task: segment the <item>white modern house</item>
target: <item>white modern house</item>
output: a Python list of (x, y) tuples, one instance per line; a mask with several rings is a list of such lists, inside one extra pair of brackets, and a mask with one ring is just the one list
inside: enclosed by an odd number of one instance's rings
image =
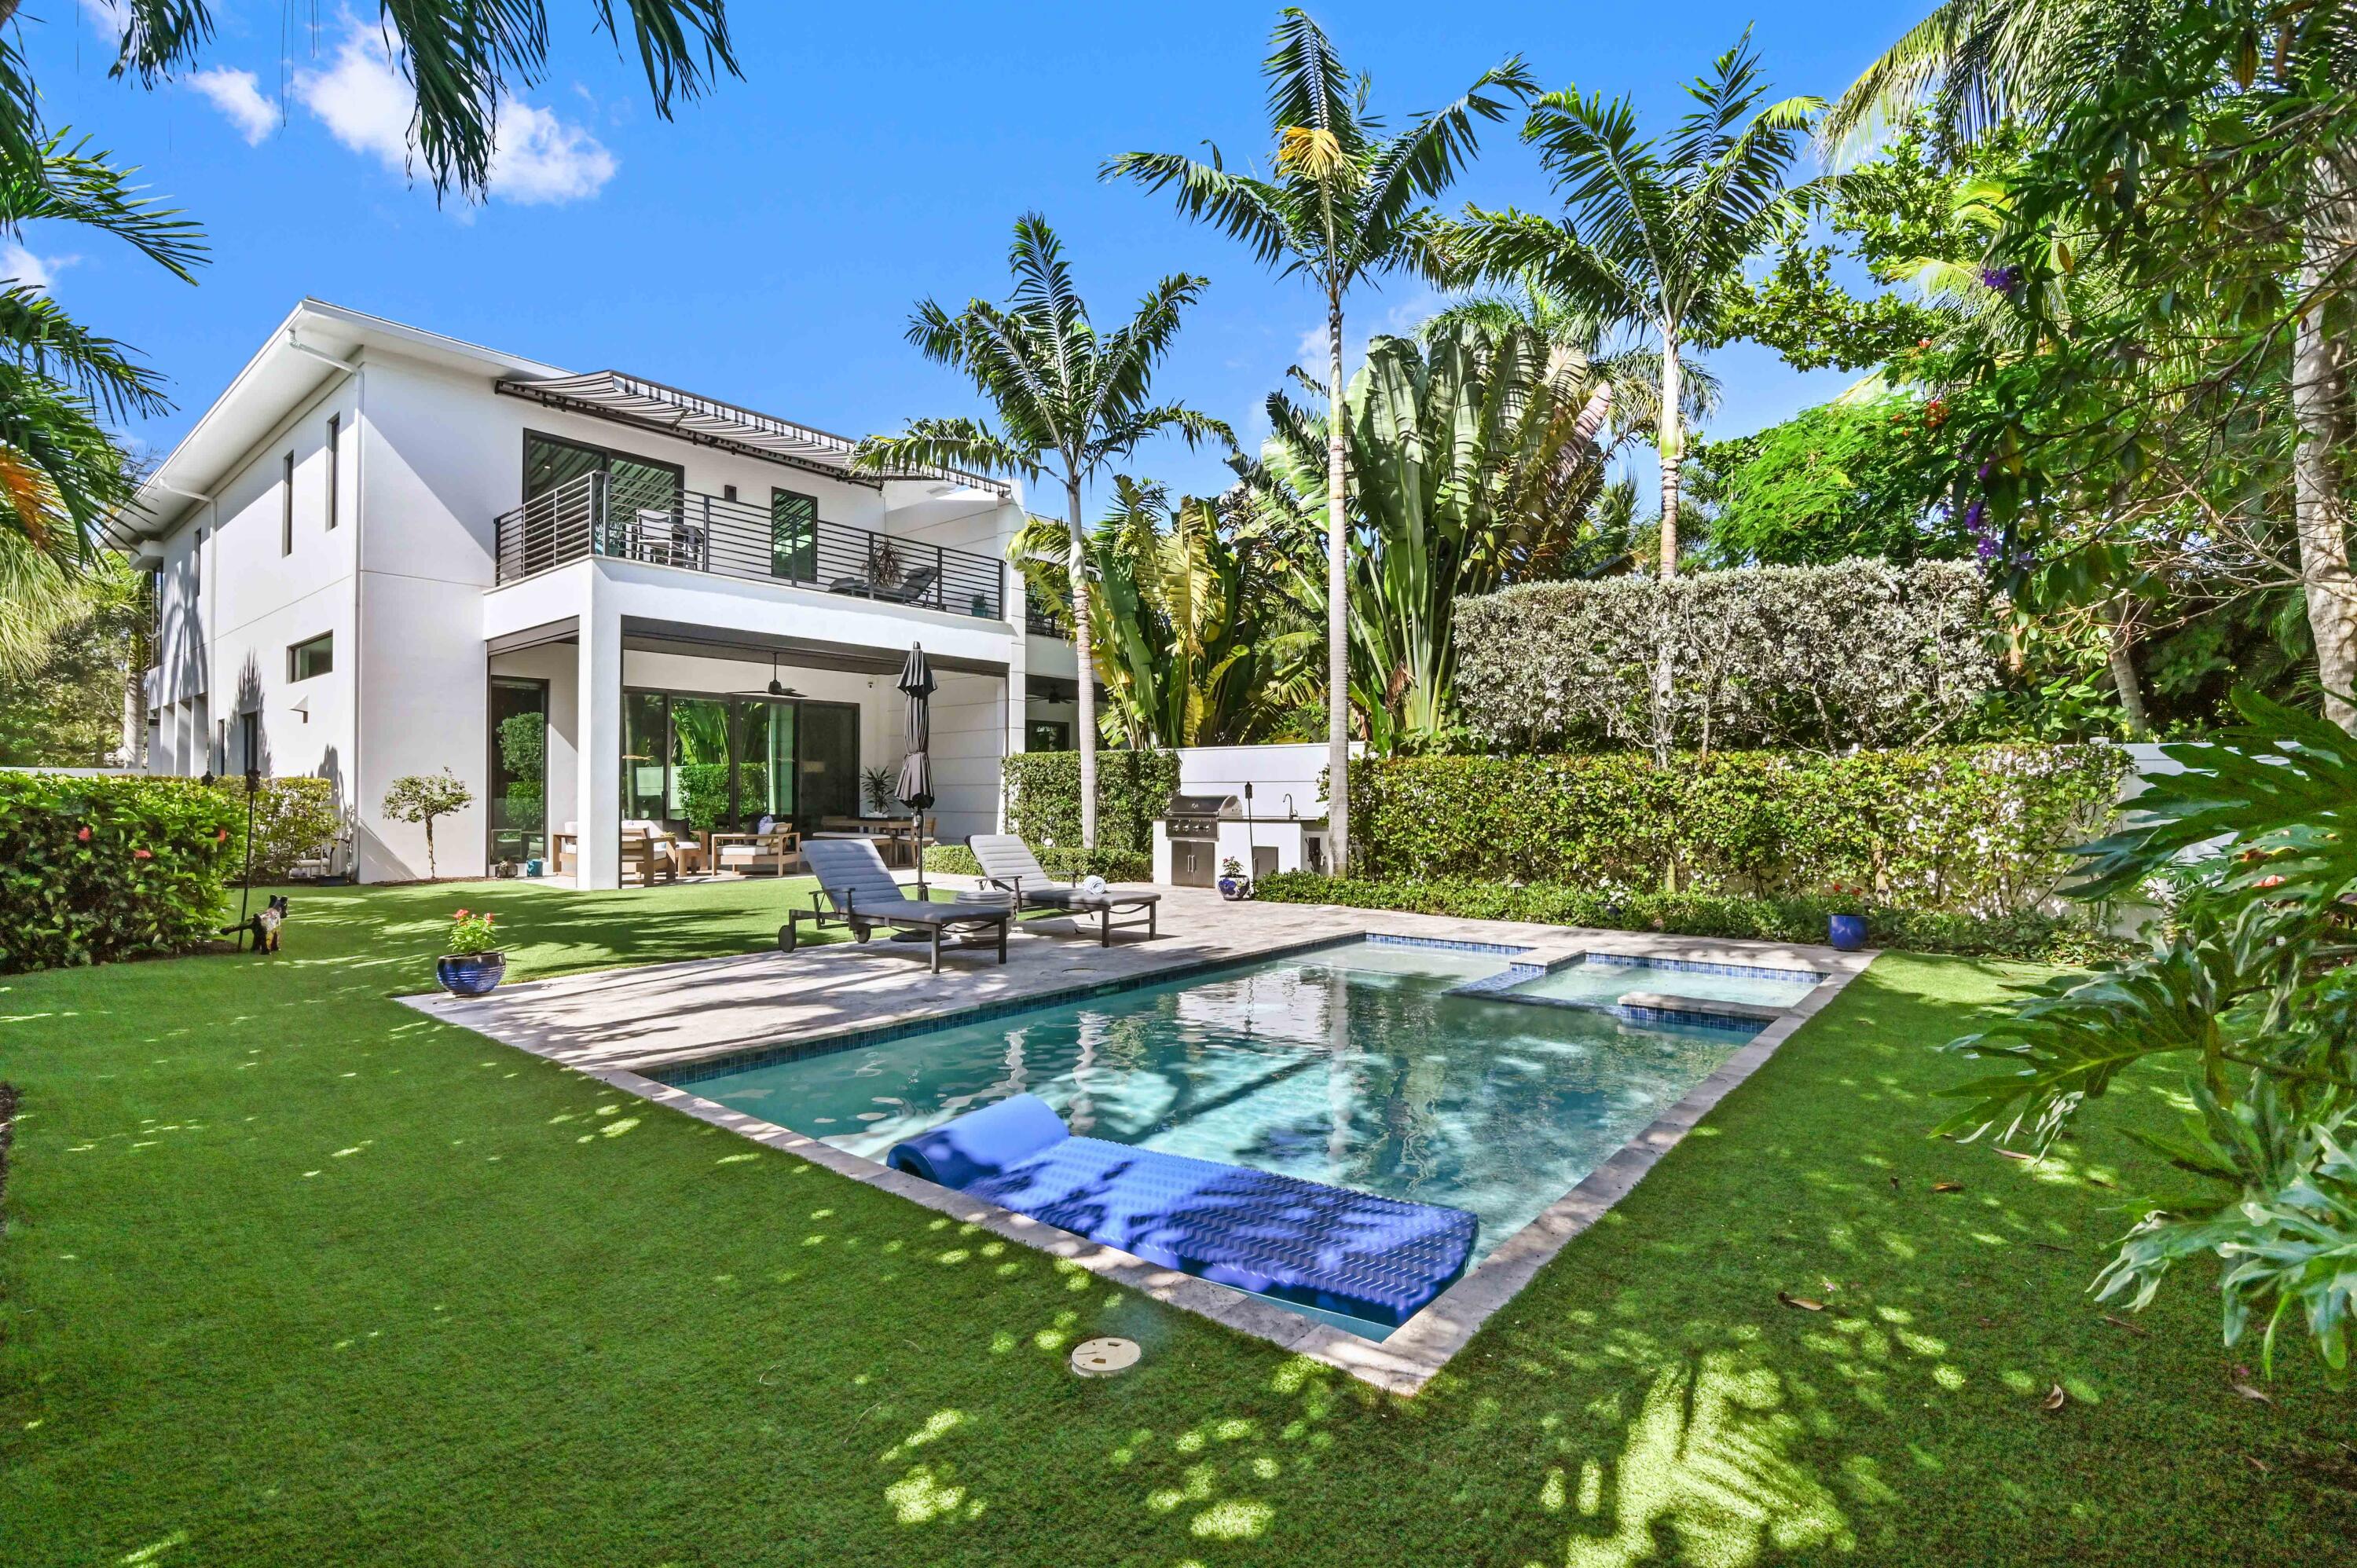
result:
[(151, 772), (314, 775), (330, 779), (351, 823), (352, 868), (363, 881), (419, 878), (428, 868), (422, 829), (385, 819), (380, 804), (394, 779), (447, 769), (472, 789), (475, 804), (436, 825), (441, 875), (481, 874), (494, 861), (548, 858), (553, 837), (576, 835), (580, 886), (616, 886), (621, 822), (651, 818), (686, 831), (740, 828), (765, 815), (804, 824), (864, 811), (863, 771), (899, 771), (904, 709), (895, 681), (912, 643), (921, 645), (935, 674), (931, 749), (942, 839), (998, 825), (1002, 757), (1039, 741), (1069, 744), (1073, 651), (1050, 625), (1028, 632), (1020, 576), (1006, 559), (1024, 513), (1011, 486), (952, 470), (875, 477), (851, 472), (848, 438), (616, 371), (579, 373), (307, 298), (274, 330), (113, 525), (113, 542), (155, 575), (157, 621), (143, 751)]

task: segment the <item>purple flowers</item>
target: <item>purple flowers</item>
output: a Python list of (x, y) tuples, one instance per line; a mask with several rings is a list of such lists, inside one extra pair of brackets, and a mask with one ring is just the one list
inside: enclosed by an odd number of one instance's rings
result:
[(2019, 285), (2020, 276), (2018, 269), (2010, 266), (1984, 267), (1979, 274), (1984, 285), (1994, 291), (2011, 295)]

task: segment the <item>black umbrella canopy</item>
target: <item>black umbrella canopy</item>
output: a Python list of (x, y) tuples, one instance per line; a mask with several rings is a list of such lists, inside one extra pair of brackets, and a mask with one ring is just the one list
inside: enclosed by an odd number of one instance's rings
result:
[(911, 811), (920, 813), (935, 802), (931, 782), (929, 754), (930, 732), (930, 698), (937, 685), (920, 644), (912, 644), (897, 686), (909, 698), (904, 736), (905, 755), (896, 791), (899, 798)]

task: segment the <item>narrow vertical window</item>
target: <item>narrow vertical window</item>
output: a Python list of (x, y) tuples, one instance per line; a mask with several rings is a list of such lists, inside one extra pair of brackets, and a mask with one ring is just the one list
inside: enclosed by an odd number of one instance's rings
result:
[(340, 414), (333, 414), (328, 419), (326, 434), (325, 529), (332, 532), (339, 523), (339, 448)]
[(291, 555), (294, 537), (294, 489), (295, 455), (290, 452), (284, 456), (282, 470), (282, 555)]

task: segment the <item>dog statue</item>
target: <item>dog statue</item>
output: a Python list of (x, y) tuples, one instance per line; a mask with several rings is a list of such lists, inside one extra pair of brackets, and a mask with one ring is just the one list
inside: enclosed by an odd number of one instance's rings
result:
[(253, 951), (258, 954), (278, 952), (280, 949), (280, 929), (289, 915), (289, 900), (284, 896), (272, 896), (263, 908), (242, 924), (221, 929), (221, 934), (239, 936), (242, 943), (250, 938)]

